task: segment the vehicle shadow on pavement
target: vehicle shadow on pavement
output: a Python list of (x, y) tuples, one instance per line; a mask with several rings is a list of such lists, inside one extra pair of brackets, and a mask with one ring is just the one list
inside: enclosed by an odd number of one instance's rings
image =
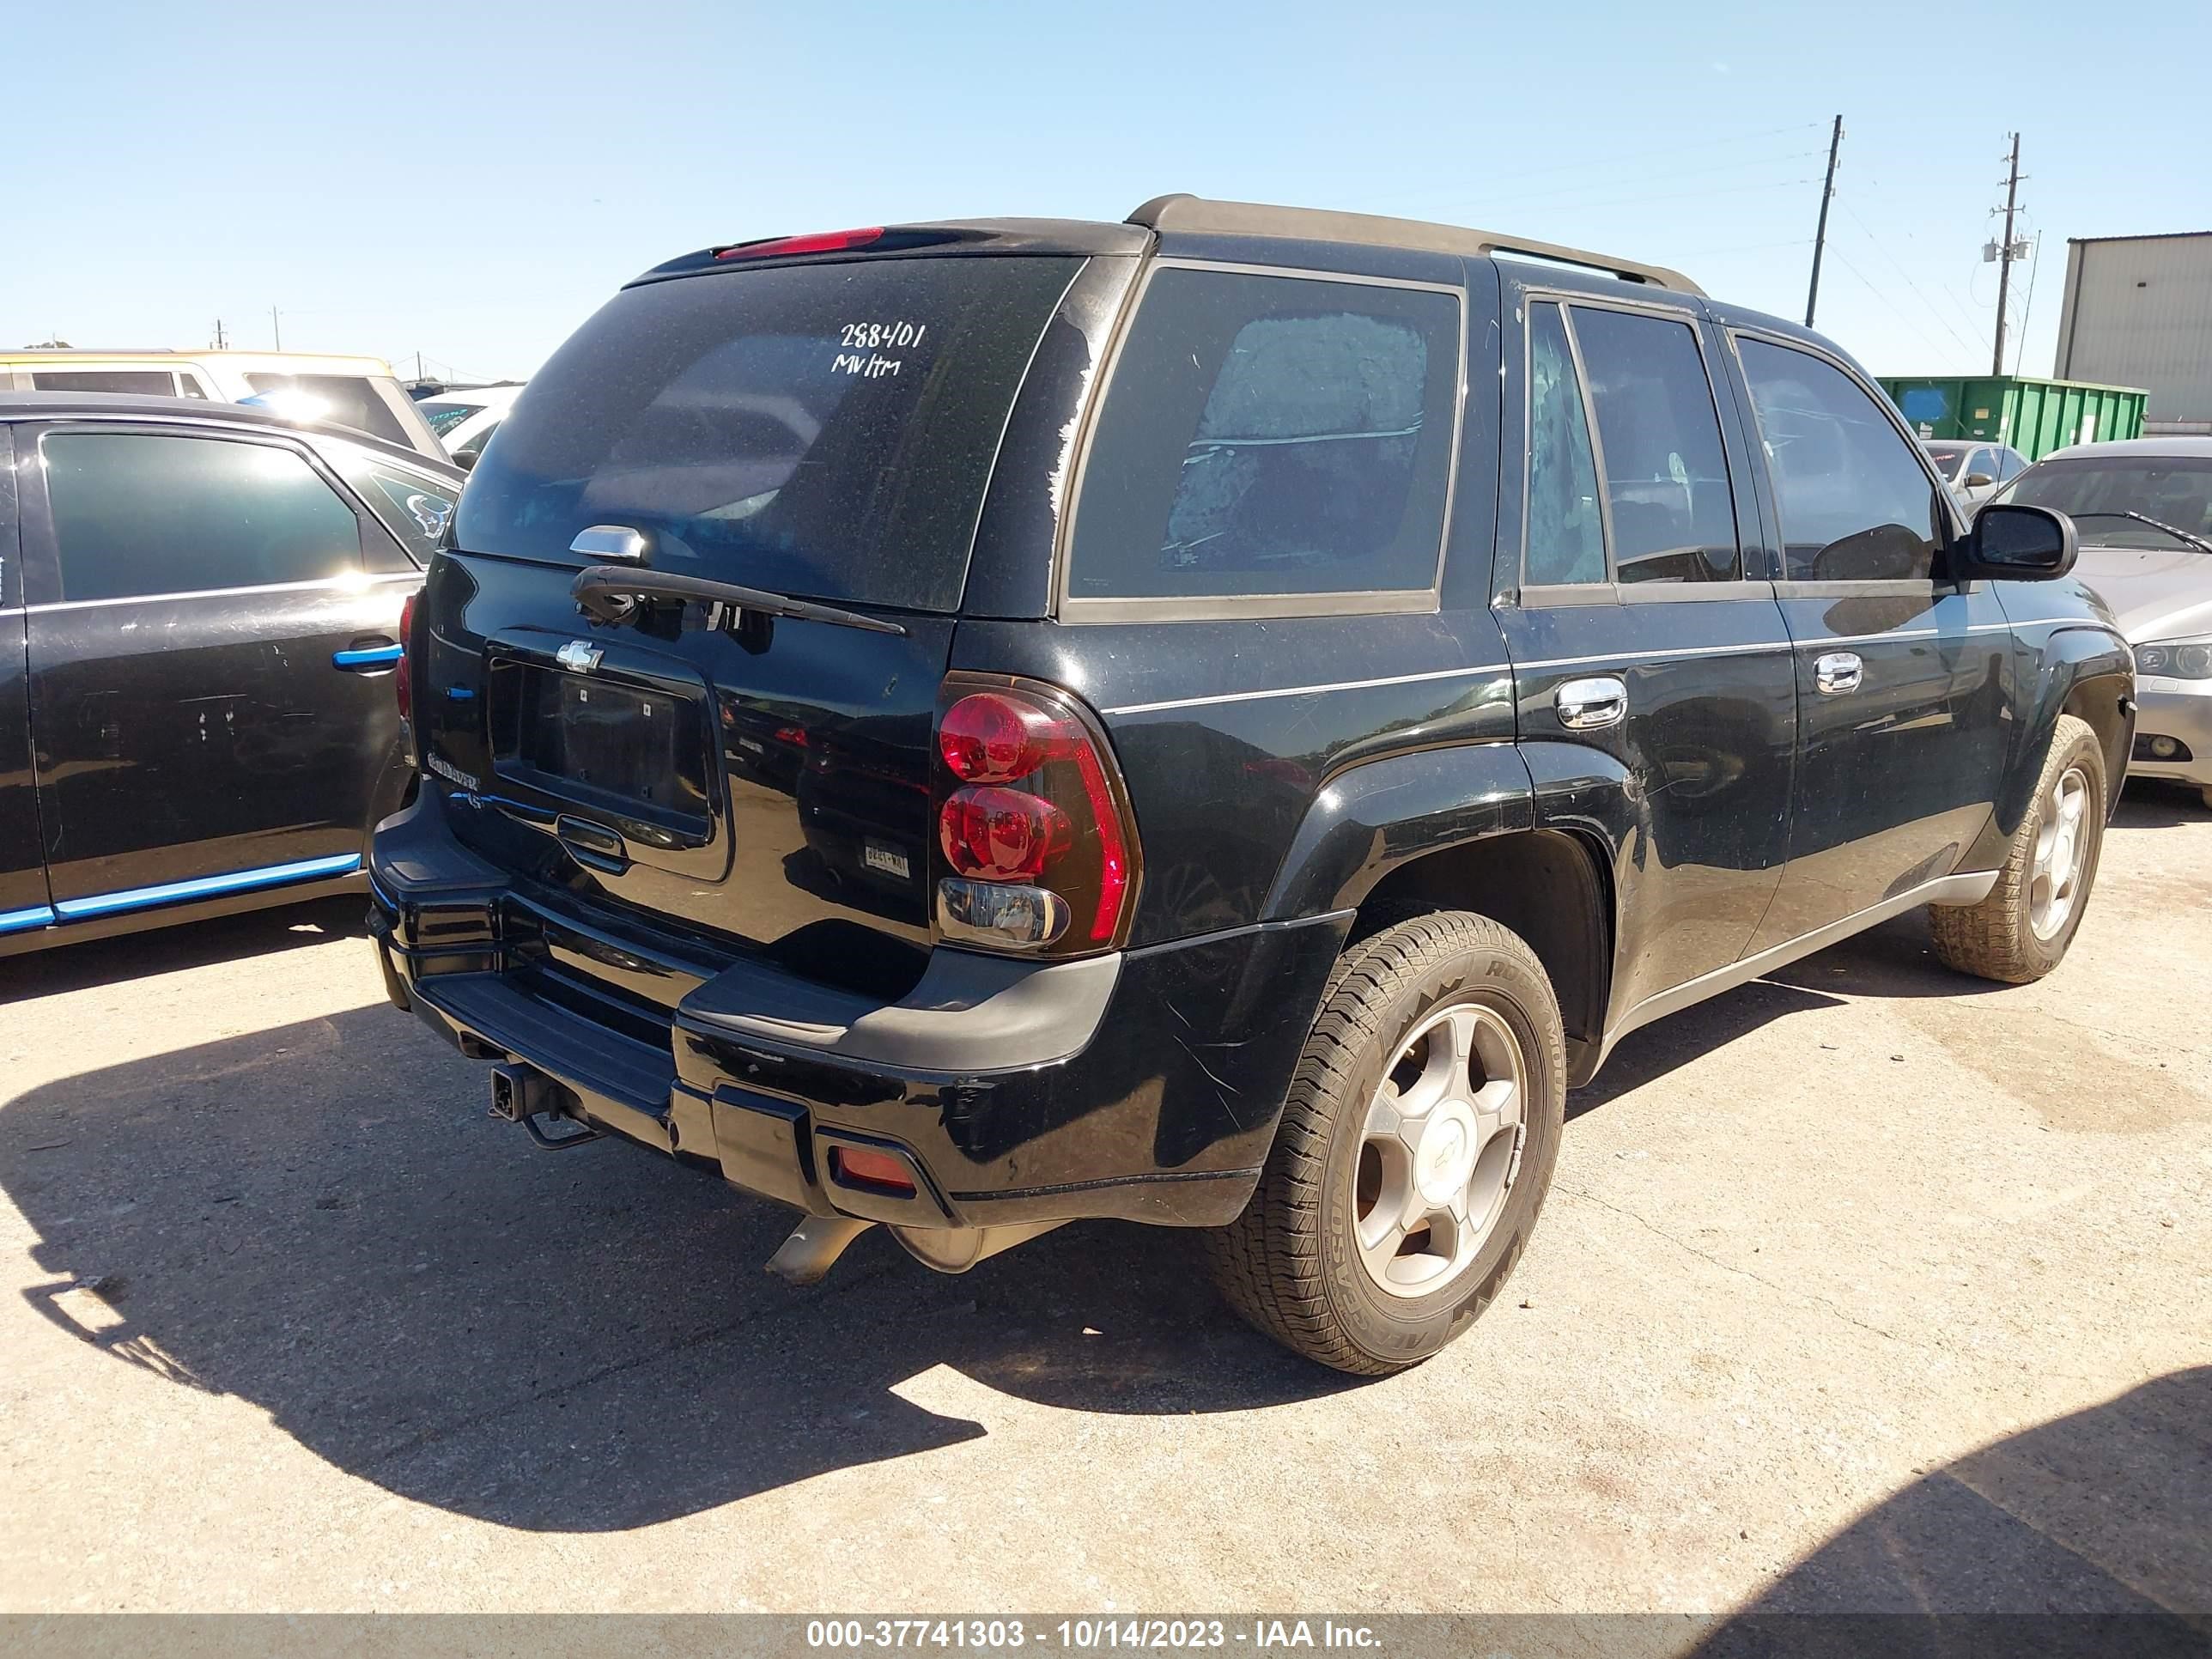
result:
[(163, 973), (209, 966), (364, 933), (365, 896), (341, 895), (305, 903), (275, 908), (0, 958), (0, 1006), (28, 997), (63, 994)]
[(2206, 807), (2201, 794), (2194, 787), (2152, 780), (2134, 780), (2125, 786), (2119, 806), (2110, 821), (2109, 828), (2124, 830), (2181, 827), (2212, 822), (2212, 808)]
[(56, 1328), (180, 1385), (245, 1398), (331, 1464), (406, 1498), (503, 1525), (560, 1532), (628, 1528), (690, 1514), (835, 1469), (890, 1460), (977, 1437), (981, 1425), (909, 1404), (896, 1387), (940, 1364), (1016, 1396), (1076, 1409), (1162, 1414), (1249, 1408), (1352, 1386), (1352, 1380), (1298, 1361), (1235, 1322), (1205, 1285), (1185, 1237), (1104, 1223), (1072, 1225), (952, 1279), (929, 1273), (878, 1234), (862, 1237), (823, 1286), (795, 1291), (761, 1271), (794, 1218), (672, 1163), (611, 1142), (549, 1156), (484, 1114), (484, 1072), (429, 1041), (412, 1020), (376, 1006), (84, 1073), (0, 1103), (0, 1182), (35, 1231), (39, 1279), (21, 1292)]
[(1566, 1108), (1569, 1121), (1662, 1079), (1679, 1068), (1783, 1017), (1808, 1010), (1840, 1006), (1839, 999), (1771, 979), (1753, 981), (1638, 1029), (1623, 1038), (1591, 1084), (1569, 1093)]
[[(2107, 1402), (2026, 1430), (1935, 1470), (1870, 1510), (1796, 1564), (1698, 1649), (1705, 1659), (1752, 1653), (1984, 1652), (2203, 1654), (2212, 1628), (2212, 1365), (2160, 1376)], [(1948, 1632), (1925, 1615), (1957, 1620)]]

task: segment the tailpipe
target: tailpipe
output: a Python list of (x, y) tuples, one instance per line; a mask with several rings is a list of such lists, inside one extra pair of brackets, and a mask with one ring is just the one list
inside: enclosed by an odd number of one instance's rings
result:
[(893, 1224), (887, 1228), (897, 1243), (918, 1261), (936, 1271), (950, 1274), (962, 1274), (982, 1261), (1066, 1224), (1062, 1219), (959, 1228), (918, 1228)]
[(791, 1285), (803, 1287), (816, 1285), (823, 1279), (847, 1248), (874, 1222), (842, 1216), (810, 1216), (801, 1222), (766, 1263), (767, 1271)]

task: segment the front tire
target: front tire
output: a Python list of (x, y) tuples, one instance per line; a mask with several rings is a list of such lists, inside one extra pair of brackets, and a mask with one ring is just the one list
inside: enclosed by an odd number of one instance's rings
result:
[(2098, 866), (2108, 796), (2105, 756), (2093, 728), (2075, 716), (2059, 717), (2028, 811), (2014, 835), (2006, 860), (1989, 896), (1975, 905), (1929, 907), (1932, 942), (1938, 957), (1956, 970), (2003, 982), (2025, 983), (2042, 978), (2057, 966), (2079, 927)]
[(1294, 1078), (1274, 1144), (1251, 1203), (1237, 1221), (1207, 1236), (1212, 1273), (1226, 1301), (1256, 1328), (1304, 1357), (1355, 1375), (1387, 1375), (1433, 1356), (1485, 1310), (1520, 1257), (1550, 1182), (1564, 1127), (1565, 1066), (1562, 1024), (1553, 992), (1536, 956), (1519, 937), (1485, 917), (1438, 912), (1407, 920), (1351, 945), (1337, 964)]

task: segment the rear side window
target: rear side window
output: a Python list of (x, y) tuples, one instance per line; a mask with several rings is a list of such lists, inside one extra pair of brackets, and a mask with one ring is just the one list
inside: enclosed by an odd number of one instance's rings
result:
[(1741, 573), (1734, 507), (1716, 404), (1694, 331), (1687, 323), (1642, 313), (1574, 305), (1569, 311), (1589, 387), (1610, 520), (1615, 580), (1622, 583), (1735, 580)]
[(411, 447), (412, 438), (380, 394), (374, 382), (363, 376), (249, 373), (246, 377), (258, 401), (292, 419), (334, 422)]
[(331, 442), (323, 446), (325, 454), (376, 516), (410, 552), (417, 563), (426, 564), (435, 550), (459, 493), (459, 486), (430, 479), (344, 443)]
[(1082, 262), (1071, 257), (993, 256), (892, 258), (723, 271), (646, 283), (621, 292), (554, 355), (480, 459), (455, 518), (455, 543), (466, 550), (575, 564), (571, 542), (586, 527), (612, 523), (647, 532), (653, 568), (812, 598), (941, 611), (957, 608), (984, 489), (1021, 380), (1046, 325)]
[(1740, 356), (1762, 434), (1777, 494), (1788, 579), (1801, 580), (1919, 580), (1931, 578), (1934, 557), (1945, 522), (1936, 491), (1912, 447), (1869, 395), (1837, 367), (1809, 353), (1751, 338), (1739, 340)]
[(270, 445), (207, 438), (121, 433), (53, 433), (40, 444), (65, 601), (81, 601), (296, 582), (331, 577), (361, 568), (360, 526), (352, 510), (297, 452)]
[(434, 434), (442, 439), (447, 433), (481, 410), (483, 405), (439, 401), (425, 401), (417, 404), (416, 408), (429, 425)]
[(1155, 271), (1118, 359), (1085, 464), (1066, 588), (1070, 600), (1428, 592), (1437, 581), (1452, 457), (1462, 349), (1462, 300), (1453, 292), (1164, 265)]
[(175, 381), (170, 371), (96, 370), (38, 370), (31, 375), (33, 388), (37, 391), (175, 396)]

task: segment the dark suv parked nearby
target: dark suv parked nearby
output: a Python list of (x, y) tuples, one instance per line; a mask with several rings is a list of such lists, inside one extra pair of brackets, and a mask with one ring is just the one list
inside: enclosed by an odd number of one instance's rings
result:
[(1887, 401), (1848, 357), (1802, 329), (1710, 301), (1680, 276), (1626, 261), (1438, 225), (1165, 197), (1118, 225), (1017, 221), (915, 226), (710, 248), (647, 272), (560, 349), (472, 474), (409, 639), (423, 790), (375, 836), (373, 918), (391, 995), (494, 1068), (493, 1107), (552, 1145), (617, 1133), (805, 1212), (775, 1266), (808, 1278), (871, 1223), (947, 1271), (1074, 1217), (1205, 1228), (1227, 1297), (1291, 1348), (1348, 1370), (1381, 1372), (1431, 1355), (1489, 1302), (1526, 1243), (1559, 1152), (1565, 1101), (1625, 1032), (1913, 906), (1933, 903), (1938, 951), (1966, 971), (2017, 981), (2054, 967), (2079, 923), (2130, 732), (2129, 652), (2068, 571), (2072, 529), (2049, 511), (1991, 508), (1971, 532)]
[(369, 829), (403, 804), (414, 783), (391, 688), (398, 667), (402, 612), (459, 493), (459, 469), (356, 432), (295, 426), (271, 414), (198, 400), (119, 395), (0, 393), (0, 955), (363, 887)]

